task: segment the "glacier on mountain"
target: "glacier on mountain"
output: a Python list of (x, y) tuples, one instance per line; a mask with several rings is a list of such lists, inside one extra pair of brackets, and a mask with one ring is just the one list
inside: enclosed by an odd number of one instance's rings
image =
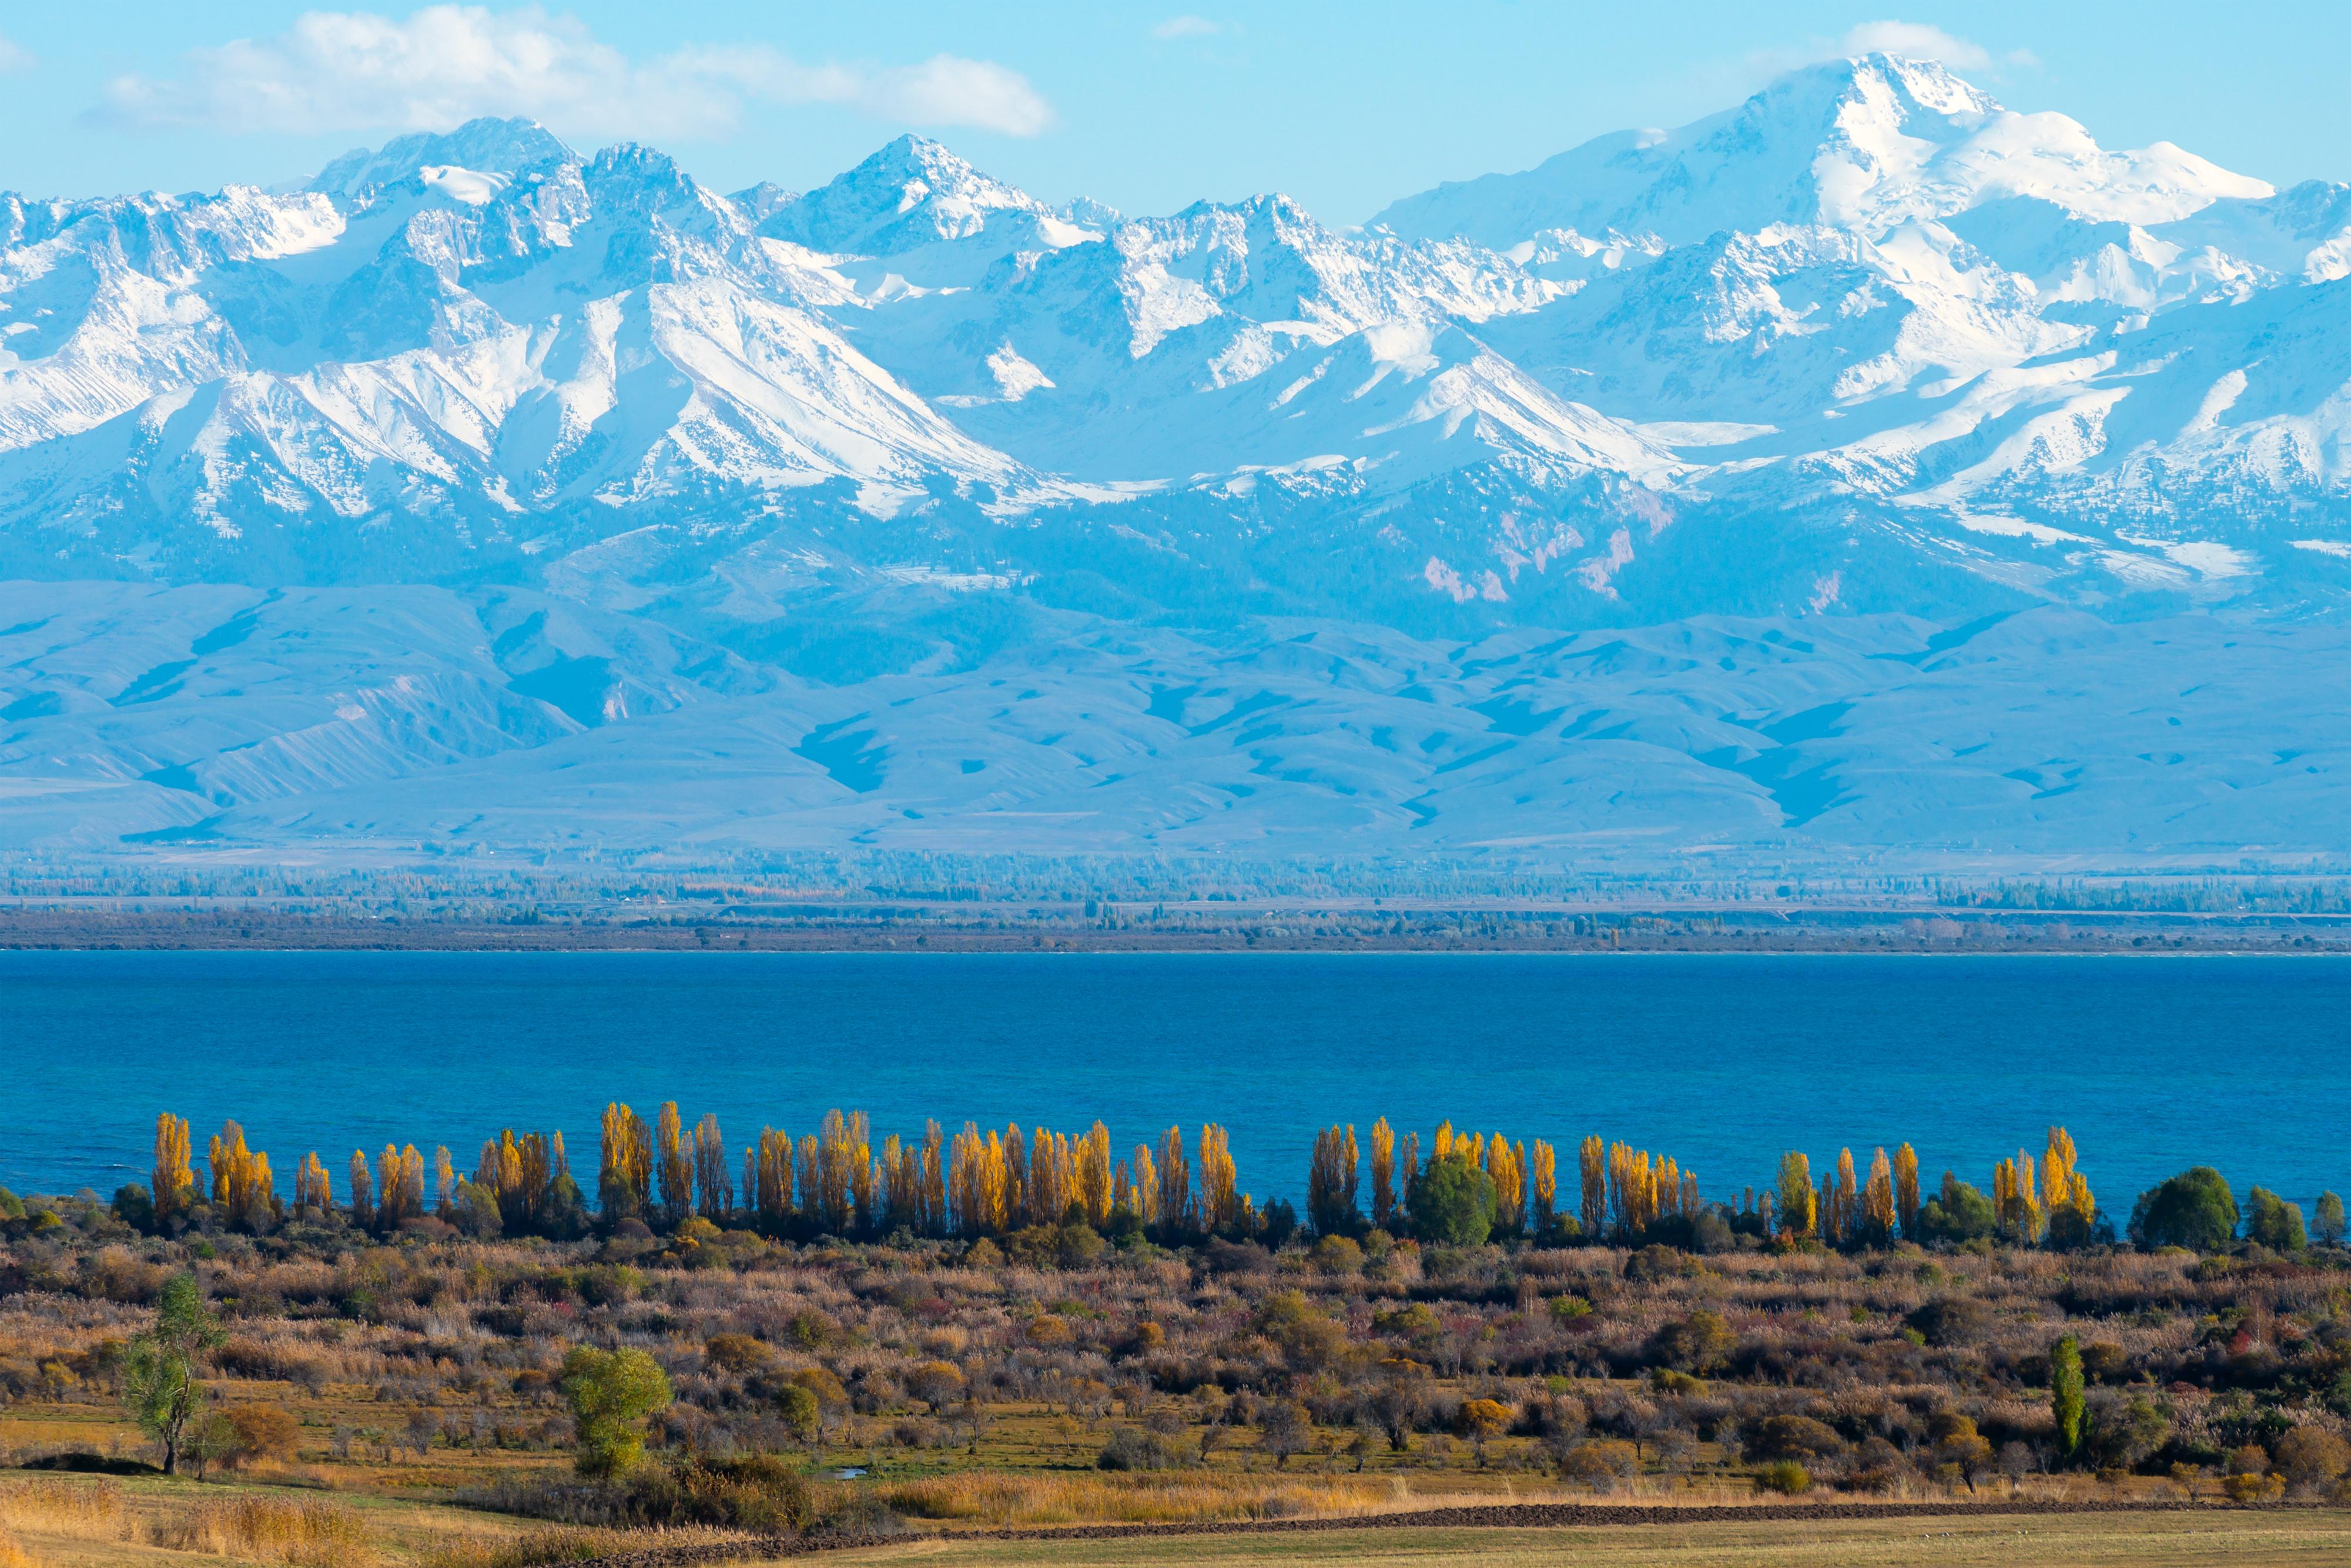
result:
[[(1953, 856), (2241, 851), (2336, 842), (2323, 745), (2253, 742), (2290, 710), (2245, 688), (2227, 738), (2150, 737), (2084, 715), (2155, 694), (2131, 668), (2245, 660), (2257, 627), (2262, 674), (2332, 653), (2351, 572), (2351, 185), (2269, 186), (2167, 144), (2112, 152), (2064, 115), (2013, 113), (1940, 65), (1875, 54), (1809, 67), (1694, 126), (1604, 137), (1526, 172), (1442, 185), (1339, 230), (1278, 193), (1138, 218), (1084, 199), (1053, 206), (908, 136), (815, 190), (713, 192), (650, 147), (578, 152), (530, 121), (487, 120), (345, 154), (300, 189), (69, 200), (0, 195), (0, 574), (28, 583), (0, 683), (0, 844), (435, 840), (473, 800), (482, 842), (547, 840), (534, 774), (560, 767), (643, 842), (1084, 841), (1104, 847), (1487, 846), (1938, 847)], [(1592, 643), (1612, 636), (1721, 646), (1652, 674), (1632, 716), (1556, 685)], [(140, 624), (230, 606), (220, 625), (300, 622), (265, 675), (233, 648)], [(1290, 671), (1217, 741), (1177, 693), (1226, 691), (1236, 660)], [(2022, 628), (1996, 659), (1919, 662), (1965, 626)], [(2071, 692), (2052, 731), (2011, 681), (2020, 659)], [(1968, 713), (2007, 768), (1914, 734)], [(1753, 650), (1804, 645), (1812, 705), (1768, 687), (1786, 672)], [(1798, 746), (1763, 738), (1840, 702), (1846, 714)], [(1958, 670), (1925, 697), (1891, 667)], [(986, 695), (1033, 685), (1040, 709)]]

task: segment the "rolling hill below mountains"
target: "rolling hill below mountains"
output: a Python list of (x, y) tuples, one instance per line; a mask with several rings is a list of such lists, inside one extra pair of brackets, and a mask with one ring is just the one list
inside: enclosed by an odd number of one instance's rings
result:
[(714, 193), (639, 145), (580, 155), (529, 122), (486, 120), (340, 158), (303, 190), (63, 201), (0, 196), (0, 847), (161, 854), (300, 844), (309, 852), (862, 844), (1027, 852), (1514, 853), (1635, 863), (1697, 853), (1993, 866), (2338, 855), (2346, 819), (2330, 784), (2351, 550), (2351, 186), (2272, 188), (2167, 145), (2110, 152), (2064, 116), (2013, 114), (1940, 66), (1876, 55), (1809, 68), (1696, 126), (1603, 138), (1527, 172), (1440, 186), (1343, 232), (1278, 194), (1137, 219), (1085, 201), (1052, 208), (921, 139), (903, 138), (818, 191)]

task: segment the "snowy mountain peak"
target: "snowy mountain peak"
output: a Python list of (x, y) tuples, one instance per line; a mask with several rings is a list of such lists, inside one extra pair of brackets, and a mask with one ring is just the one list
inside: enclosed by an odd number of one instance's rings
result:
[(1046, 215), (1046, 206), (1027, 193), (987, 176), (936, 141), (907, 134), (894, 140), (852, 169), (776, 211), (761, 227), (768, 235), (826, 253), (887, 256), (935, 243), (975, 237), (999, 212)]
[(1806, 104), (1810, 112), (1840, 121), (1853, 106), (1863, 105), (1898, 115), (1904, 122), (1924, 124), (1938, 118), (1956, 128), (1968, 128), (2005, 110), (1991, 95), (1957, 76), (1939, 61), (1917, 59), (1881, 51), (1823, 61), (1790, 73), (1750, 98), (1740, 112), (1745, 113), (1774, 99)]
[(346, 198), (356, 197), (368, 189), (410, 179), (433, 167), (455, 167), (488, 174), (510, 174), (540, 163), (572, 160), (571, 150), (539, 124), (528, 119), (483, 117), (472, 120), (445, 133), (416, 133), (396, 139), (377, 151), (356, 149), (329, 162), (308, 186), (309, 191)]
[(2015, 114), (1939, 64), (1876, 54), (1815, 64), (1782, 77), (1735, 109), (1672, 131), (1624, 131), (1596, 139), (1524, 172), (1449, 183), (1396, 203), (1374, 220), (1406, 237), (1457, 237), (1504, 250), (1551, 228), (1656, 235), (1680, 245), (1725, 230), (1755, 233), (1773, 224), (1843, 225), (1876, 236), (1912, 220), (1946, 218), (1990, 200), (2018, 196), (2044, 200), (2082, 219), (2145, 224), (2179, 220), (2219, 199), (2266, 197), (2272, 189), (2161, 141), (2141, 151), (2106, 152), (2076, 122), (2058, 113)]

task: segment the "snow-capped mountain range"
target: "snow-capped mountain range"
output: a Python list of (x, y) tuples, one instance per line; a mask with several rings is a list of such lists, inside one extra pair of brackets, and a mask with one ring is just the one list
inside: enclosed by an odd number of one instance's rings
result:
[(2018, 593), (2095, 604), (2148, 592), (2194, 599), (2330, 595), (2351, 542), (2344, 438), (2351, 348), (2351, 186), (2311, 183), (2282, 193), (2168, 145), (2113, 153), (2062, 115), (2015, 115), (1938, 65), (1874, 55), (1800, 70), (1727, 113), (1673, 132), (1606, 136), (1525, 172), (1440, 186), (1341, 232), (1280, 195), (1134, 220), (1089, 203), (1056, 211), (928, 141), (905, 137), (813, 193), (707, 191), (647, 147), (578, 154), (527, 121), (480, 121), (340, 158), (301, 192), (0, 203), (0, 530), (16, 569), (302, 580), (480, 575), (676, 580), (678, 551), (733, 572), (743, 550), (831, 575), (925, 569), (949, 578), (1039, 575), (1027, 536), (1040, 520), (1154, 541), (1196, 566), (1238, 549), (1278, 582), (1282, 542), (1362, 558), (1347, 594), (1286, 581), (1287, 609), (1409, 617), (1415, 597), (1463, 605), (1473, 619), (1585, 622), (1683, 606), (1706, 563), (1739, 581), (1737, 609), (1898, 609)]
[[(2351, 185), (2269, 186), (2168, 145), (2108, 152), (2061, 114), (2014, 114), (1938, 64), (1874, 55), (1811, 67), (1691, 127), (1604, 137), (1526, 172), (1445, 184), (1338, 230), (1280, 194), (1134, 218), (1089, 201), (1051, 207), (921, 138), (901, 138), (815, 192), (707, 190), (647, 146), (580, 153), (529, 121), (486, 120), (340, 157), (301, 189), (53, 201), (0, 193), (0, 577), (90, 580), (76, 639), (137, 664), (136, 604), (204, 582), (300, 594), (308, 615), (407, 585), (496, 652), (449, 645), (444, 682), (403, 664), (399, 699), (338, 696), (374, 738), (301, 761), (294, 782), (339, 790), (426, 769), (398, 736), (562, 736), (684, 706), (891, 679), (967, 682), (1047, 629), (1092, 650), (1034, 678), (1102, 680), (1121, 627), (1347, 626), (1405, 691), (1432, 639), (1752, 616), (1740, 640), (1840, 613), (1867, 618), (1886, 659), (1939, 647), (1932, 629), (2027, 612), (2145, 616), (2217, 608), (2280, 623), (2328, 615), (2351, 595)], [(225, 730), (217, 757), (116, 723), (62, 730), (76, 703), (193, 702), (202, 630), (108, 689), (45, 642), (0, 675), (0, 775), (143, 780), (142, 832), (288, 793)], [(1203, 652), (1145, 639), (1123, 689), (1201, 689)], [(543, 630), (573, 614), (622, 618), (574, 647)], [(522, 643), (482, 598), (542, 607)], [(1428, 792), (1386, 817), (1407, 831), (1439, 817)], [(1759, 791), (1750, 747), (1723, 785), (1744, 800)], [(475, 695), (432, 720), (414, 705), (461, 688)], [(1434, 792), (1454, 741), (1422, 746)], [(1714, 758), (1750, 746), (1718, 737), (1686, 750)]]

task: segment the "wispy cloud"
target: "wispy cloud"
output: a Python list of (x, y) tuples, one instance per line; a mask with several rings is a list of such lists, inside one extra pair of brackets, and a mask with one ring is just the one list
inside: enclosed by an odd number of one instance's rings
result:
[(1151, 30), (1152, 37), (1162, 41), (1214, 37), (1227, 30), (1222, 25), (1196, 15), (1186, 14), (1170, 17), (1155, 25)]
[(1935, 60), (1959, 70), (1989, 70), (2003, 64), (2022, 66), (2038, 65), (2037, 59), (2027, 50), (2017, 50), (1998, 57), (1986, 47), (1933, 26), (1893, 20), (1865, 22), (1851, 29), (1839, 43), (1834, 53), (1843, 57), (1881, 52), (1907, 57)]
[(310, 12), (281, 34), (191, 51), (175, 76), (116, 78), (94, 116), (106, 123), (153, 129), (196, 126), (235, 131), (303, 132), (444, 129), (480, 114), (526, 115), (579, 133), (685, 138), (723, 135), (736, 127), (747, 102), (836, 104), (881, 120), (938, 127), (970, 127), (1019, 136), (1038, 135), (1053, 122), (1052, 108), (1021, 74), (999, 64), (942, 54), (913, 65), (805, 64), (769, 46), (702, 47), (637, 61), (601, 41), (577, 17), (530, 8), (499, 15), (481, 6), (441, 5), (397, 19), (368, 12)]
[(1890, 19), (1860, 23), (1839, 37), (1816, 37), (1791, 45), (1755, 50), (1740, 57), (1701, 62), (1692, 68), (1691, 78), (1708, 93), (1748, 92), (1790, 71), (1823, 61), (1880, 52), (1913, 58), (1936, 60), (1958, 71), (1998, 79), (2005, 68), (2036, 68), (2041, 62), (2027, 49), (1998, 53), (1978, 42), (1932, 26)]
[(4, 36), (0, 36), (0, 72), (12, 72), (30, 69), (37, 62), (32, 53)]

